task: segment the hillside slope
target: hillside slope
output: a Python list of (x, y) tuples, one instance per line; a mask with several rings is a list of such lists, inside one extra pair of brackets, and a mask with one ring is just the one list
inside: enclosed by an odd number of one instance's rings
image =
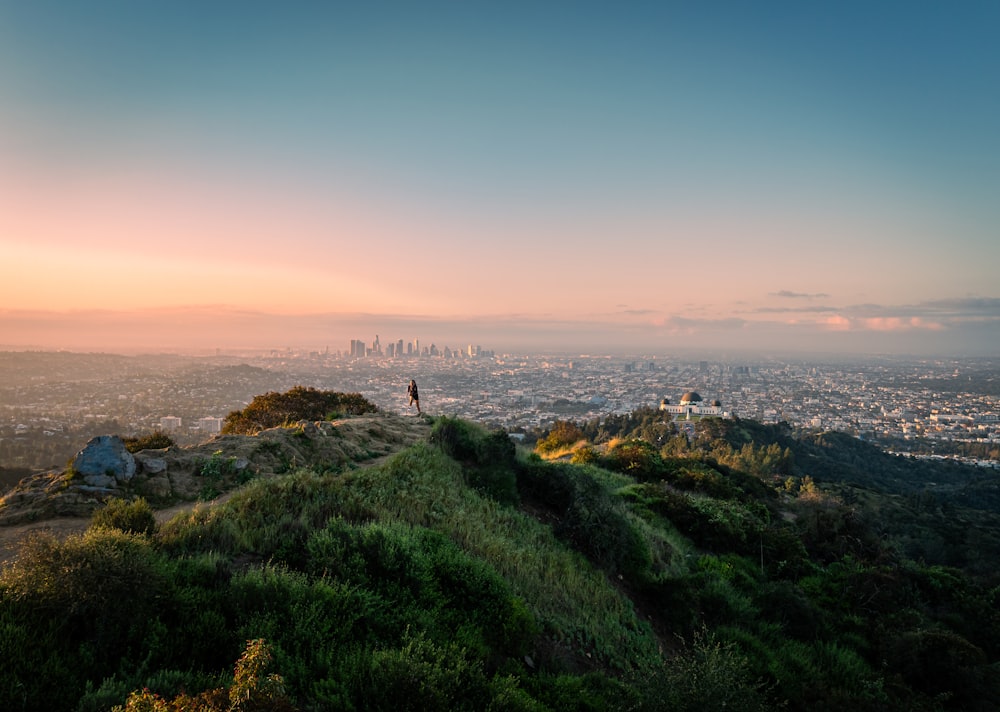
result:
[(669, 457), (641, 438), (586, 445), (566, 460), (547, 461), (515, 447), (506, 433), (452, 418), (421, 419), (379, 415), (298, 424), (249, 436), (219, 437), (197, 452), (165, 450), (171, 494), (236, 488), (216, 505), (187, 507), (152, 526), (147, 505), (139, 499), (76, 534), (28, 537), (0, 573), (0, 710), (191, 709), (224, 710), (234, 694), (251, 708), (283, 710), (898, 710), (996, 710), (1000, 696), (1000, 588), (995, 580), (908, 559), (881, 536), (877, 522), (833, 492), (801, 482), (792, 488), (694, 452)]
[(198, 503), (218, 500), (247, 480), (277, 476), (303, 466), (325, 471), (342, 471), (368, 465), (429, 437), (430, 420), (384, 413), (375, 413), (329, 421), (303, 421), (292, 427), (272, 427), (253, 436), (220, 434), (197, 446), (177, 446), (135, 453), (139, 471), (133, 481), (119, 492), (96, 493), (69, 470), (54, 471), (25, 478), (0, 497), (0, 560), (6, 560), (27, 532), (47, 531), (64, 535), (85, 530), (94, 511), (102, 506), (109, 496), (147, 498), (161, 521)]

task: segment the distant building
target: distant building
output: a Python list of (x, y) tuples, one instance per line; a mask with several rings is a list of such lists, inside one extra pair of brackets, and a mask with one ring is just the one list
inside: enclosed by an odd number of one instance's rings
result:
[(710, 405), (704, 404), (703, 398), (696, 391), (688, 391), (681, 396), (679, 404), (673, 406), (667, 398), (663, 398), (658, 409), (676, 416), (684, 416), (684, 418), (713, 416), (718, 417), (729, 417), (729, 413), (724, 411), (719, 400), (714, 400)]
[(160, 430), (168, 431), (179, 430), (182, 426), (182, 420), (180, 417), (172, 416), (165, 416), (160, 418), (159, 424)]
[(223, 418), (213, 417), (202, 417), (197, 422), (197, 426), (199, 431), (215, 434), (220, 433), (223, 421)]

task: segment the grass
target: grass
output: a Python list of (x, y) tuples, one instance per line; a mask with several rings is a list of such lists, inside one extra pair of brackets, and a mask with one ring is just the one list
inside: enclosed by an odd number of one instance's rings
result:
[(310, 530), (324, 528), (334, 517), (355, 523), (396, 522), (441, 533), (468, 553), (485, 561), (510, 585), (513, 593), (523, 599), (543, 630), (559, 639), (552, 642), (567, 655), (592, 660), (595, 666), (628, 667), (657, 659), (657, 644), (650, 628), (638, 618), (629, 601), (618, 593), (606, 576), (583, 557), (557, 540), (550, 529), (529, 516), (464, 486), (462, 468), (432, 445), (417, 444), (377, 466), (353, 471), (337, 477), (302, 470), (278, 479), (254, 481), (223, 506), (180, 515), (161, 527), (161, 543), (168, 550), (194, 552), (228, 549), (253, 554), (264, 559), (287, 556), (281, 551), (302, 548)]

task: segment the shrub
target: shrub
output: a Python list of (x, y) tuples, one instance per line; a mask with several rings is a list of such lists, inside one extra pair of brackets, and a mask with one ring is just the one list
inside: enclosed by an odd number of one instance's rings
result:
[(176, 442), (168, 435), (158, 430), (147, 434), (127, 437), (123, 439), (126, 448), (129, 452), (134, 453), (149, 449), (161, 449), (173, 446)]
[(515, 505), (518, 499), (515, 469), (516, 449), (507, 432), (503, 429), (491, 431), (468, 421), (455, 418), (441, 417), (435, 421), (430, 440), (439, 446), (445, 454), (463, 464), (463, 473), (468, 484), (481, 493), (503, 504)]
[(151, 536), (156, 532), (157, 523), (153, 512), (147, 501), (143, 498), (139, 498), (130, 502), (120, 498), (111, 498), (104, 507), (93, 512), (90, 526), (94, 528), (107, 528), (116, 529), (123, 532)]
[(555, 535), (582, 553), (596, 565), (610, 573), (637, 576), (646, 575), (652, 561), (652, 555), (647, 543), (632, 524), (623, 501), (610, 492), (610, 487), (596, 478), (595, 474), (603, 471), (590, 467), (533, 460), (522, 465), (518, 477), (518, 485), (524, 496), (549, 509), (558, 521), (553, 528)]
[(658, 480), (666, 474), (667, 468), (655, 446), (645, 440), (635, 439), (631, 439), (611, 443), (600, 463), (610, 470), (623, 473), (642, 481)]
[(639, 492), (645, 499), (646, 507), (666, 518), (682, 533), (690, 538), (696, 545), (715, 551), (731, 550), (741, 554), (760, 553), (762, 531), (768, 522), (769, 515), (766, 509), (754, 503), (742, 504), (738, 502), (679, 491), (665, 483), (646, 483)]
[(228, 413), (222, 428), (222, 433), (251, 435), (272, 427), (277, 427), (302, 420), (317, 420), (332, 419), (341, 415), (358, 415), (377, 412), (378, 408), (358, 393), (345, 393), (330, 391), (322, 391), (309, 387), (297, 386), (284, 393), (271, 392), (256, 396), (245, 409)]
[(236, 663), (232, 685), (227, 690), (220, 688), (207, 691), (193, 696), (183, 693), (168, 701), (148, 689), (132, 692), (124, 706), (115, 706), (111, 712), (186, 712), (193, 710), (208, 712), (295, 712), (285, 693), (282, 678), (276, 674), (266, 674), (273, 657), (265, 640), (258, 639), (248, 641), (245, 651)]
[(566, 421), (557, 420), (546, 437), (538, 442), (536, 446), (536, 451), (543, 454), (550, 453), (569, 447), (582, 440), (586, 439), (585, 435), (579, 427), (573, 423)]
[[(161, 603), (160, 594), (168, 584), (149, 538), (108, 528), (91, 528), (81, 535), (71, 535), (61, 542), (53, 535), (36, 535), (24, 541), (15, 562), (0, 573), (0, 599), (19, 623), (11, 632), (0, 630), (0, 654), (6, 660), (38, 657), (46, 662), (15, 673), (14, 684), (32, 701), (32, 709), (72, 709), (85, 693), (86, 680), (103, 680), (115, 674), (123, 659), (142, 660), (150, 632), (156, 626)], [(7, 680), (0, 683), (0, 709), (15, 709)], [(18, 630), (29, 635), (21, 642), (7, 637)]]
[(402, 647), (373, 650), (357, 650), (345, 660), (336, 676), (322, 684), (327, 708), (338, 709), (418, 711), (431, 710), (445, 710), (479, 712), (484, 710), (539, 711), (545, 709), (517, 687), (515, 681), (510, 678), (488, 676), (480, 662), (468, 658), (465, 650), (453, 643), (436, 644), (419, 633), (412, 634), (408, 632)]
[(769, 699), (763, 681), (754, 679), (749, 662), (733, 643), (721, 643), (706, 634), (697, 635), (692, 646), (673, 658), (652, 674), (639, 677), (635, 683), (643, 701), (634, 710), (663, 710), (700, 712), (704, 710), (734, 710), (738, 712), (765, 712), (774, 708)]

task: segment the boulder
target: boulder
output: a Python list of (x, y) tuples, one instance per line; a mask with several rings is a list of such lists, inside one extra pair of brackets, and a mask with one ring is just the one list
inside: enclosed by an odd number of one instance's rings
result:
[(140, 455), (135, 458), (138, 464), (141, 468), (143, 472), (149, 475), (157, 475), (166, 471), (167, 467), (167, 462), (165, 459), (156, 457), (148, 457)]
[(82, 476), (88, 484), (100, 487), (108, 486), (107, 478), (111, 478), (114, 483), (130, 481), (136, 472), (136, 463), (134, 457), (126, 448), (124, 442), (120, 437), (104, 435), (92, 438), (73, 460), (73, 470)]
[(82, 477), (87, 486), (91, 488), (106, 489), (117, 487), (117, 481), (115, 477), (111, 475), (107, 475), (89, 474)]
[(162, 474), (148, 479), (145, 483), (143, 487), (144, 492), (150, 496), (156, 498), (169, 498), (172, 494), (172, 488), (170, 480), (166, 474)]

